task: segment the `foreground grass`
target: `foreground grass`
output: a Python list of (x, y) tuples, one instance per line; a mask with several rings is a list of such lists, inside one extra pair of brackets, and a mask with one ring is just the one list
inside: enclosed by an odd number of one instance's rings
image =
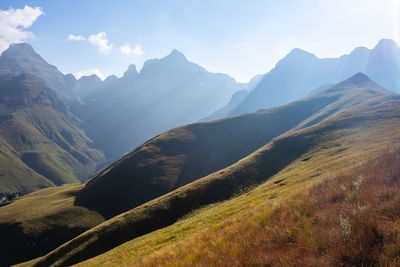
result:
[(400, 262), (400, 193), (400, 151), (383, 154), (377, 159), (352, 169), (334, 178), (327, 177), (323, 182), (313, 187), (307, 192), (302, 193), (293, 198), (283, 201), (274, 208), (262, 206), (232, 220), (227, 220), (215, 227), (193, 237), (178, 245), (170, 246), (144, 259), (140, 264), (144, 266), (190, 266), (194, 265), (209, 266), (318, 266), (326, 265), (333, 266), (398, 266)]
[[(226, 238), (234, 240), (235, 235), (241, 236), (240, 230), (245, 232), (248, 230), (236, 228), (246, 218), (253, 218), (252, 215), (262, 211), (269, 214), (277, 207), (301, 194), (314, 185), (322, 181), (325, 177), (337, 175), (378, 155), (390, 147), (395, 147), (399, 145), (399, 120), (395, 115), (392, 119), (372, 120), (367, 120), (353, 128), (341, 129), (331, 129), (323, 134), (313, 148), (281, 171), (264, 184), (249, 192), (227, 201), (209, 206), (190, 214), (173, 225), (134, 239), (105, 253), (80, 264), (84, 266), (103, 265), (156, 265), (160, 264), (173, 265), (173, 258), (180, 265), (200, 264), (199, 260), (205, 257), (206, 252), (216, 248), (210, 246), (209, 250), (201, 245), (201, 240), (217, 231), (226, 231), (218, 229), (233, 229)], [(230, 240), (215, 251), (223, 249), (229, 250)], [(215, 261), (215, 265), (224, 264)], [(219, 257), (217, 251), (214, 257)], [(250, 224), (245, 227), (252, 227)], [(207, 241), (212, 242), (212, 238)]]

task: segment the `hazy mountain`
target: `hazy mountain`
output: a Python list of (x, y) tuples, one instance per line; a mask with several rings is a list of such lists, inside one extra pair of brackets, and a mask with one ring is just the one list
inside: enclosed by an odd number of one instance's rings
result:
[(106, 152), (107, 156), (112, 159), (118, 158), (146, 140), (164, 131), (177, 126), (197, 121), (208, 115), (228, 102), (232, 94), (241, 89), (245, 88), (244, 84), (237, 83), (234, 79), (225, 74), (211, 73), (200, 66), (188, 61), (181, 52), (174, 50), (164, 58), (145, 61), (143, 68), (138, 72), (135, 65), (131, 65), (121, 78), (109, 78), (104, 83), (104, 87), (83, 98), (72, 107), (72, 111), (85, 122), (85, 129), (90, 137), (94, 140), (97, 146)]
[(104, 155), (99, 151), (91, 148), (92, 142), (80, 128), (81, 122), (69, 112), (67, 105), (58, 97), (55, 91), (47, 86), (32, 74), (22, 74), (15, 76), (9, 74), (0, 76), (0, 168), (1, 175), (0, 182), (0, 192), (12, 192), (19, 191), (30, 192), (45, 187), (67, 183), (83, 181), (95, 172), (98, 164), (104, 161)]
[(314, 89), (322, 85), (336, 83), (358, 72), (363, 72), (372, 79), (388, 89), (400, 93), (400, 47), (392, 40), (383, 39), (372, 49), (361, 47), (354, 49), (350, 54), (335, 58), (319, 58), (312, 54), (303, 50), (297, 48), (292, 50), (289, 54), (279, 61), (273, 69), (266, 74), (256, 88), (250, 92), (239, 101), (235, 101), (229, 104), (223, 109), (231, 112), (225, 116), (240, 114), (247, 112), (255, 111), (259, 109), (281, 105), (308, 95)]
[(223, 118), (229, 116), (254, 88), (256, 88), (263, 78), (264, 74), (259, 74), (254, 77), (246, 84), (245, 89), (239, 91), (233, 94), (228, 104), (217, 110), (210, 115), (200, 120), (203, 121), (208, 121)]
[(89, 76), (83, 76), (78, 79), (77, 82), (79, 89), (79, 93), (74, 96), (81, 98), (80, 99), (89, 95), (103, 87), (108, 83), (112, 81), (112, 76), (110, 76), (108, 80), (102, 81), (97, 75), (93, 74)]
[[(278, 136), (292, 129), (308, 127), (336, 114), (368, 105), (376, 105), (399, 97), (371, 81), (364, 74), (358, 74), (343, 82), (314, 95), (283, 106), (221, 120), (205, 123), (192, 124), (174, 129), (153, 138), (129, 153), (87, 184), (85, 188), (78, 194), (76, 203), (97, 211), (109, 218), (168, 192), (228, 166), (248, 155)], [(104, 195), (108, 196), (105, 200)]]
[(17, 75), (25, 73), (31, 73), (41, 80), (45, 84), (58, 92), (59, 96), (68, 99), (74, 99), (77, 97), (82, 97), (91, 93), (102, 85), (102, 81), (97, 76), (93, 75), (86, 77), (82, 77), (78, 80), (71, 74), (67, 74), (65, 75), (54, 66), (49, 64), (38, 54), (34, 50), (28, 43), (18, 43), (16, 44), (11, 44), (9, 48), (2, 53), (0, 57), (0, 75), (9, 74)]
[[(41, 259), (38, 266), (47, 266), (55, 262), (70, 265), (97, 255), (134, 238), (171, 224), (193, 210), (208, 204), (230, 199), (244, 188), (264, 182), (285, 169), (288, 175), (271, 183), (273, 188), (257, 190), (240, 198), (248, 204), (233, 205), (238, 209), (246, 209), (256, 193), (261, 191), (263, 201), (275, 198), (281, 190), (285, 192), (295, 185), (299, 188), (308, 188), (307, 182), (323, 177), (327, 172), (339, 172), (393, 145), (393, 140), (398, 140), (400, 124), (399, 117), (400, 97), (369, 80), (364, 74), (357, 75), (313, 95), (283, 106), (211, 122), (191, 124), (173, 129), (150, 140), (128, 154), (84, 185), (73, 185), (39, 191), (0, 209), (0, 233), (7, 240), (0, 251), (10, 264), (44, 255), (50, 250), (109, 218), (107, 222), (67, 243), (61, 248)], [(217, 212), (219, 219), (232, 213), (232, 206), (229, 211)], [(173, 234), (167, 231), (161, 235), (167, 239)], [(191, 222), (190, 227), (209, 224)], [(110, 217), (125, 211), (129, 211), (114, 218)], [(23, 244), (36, 244), (29, 248)], [(33, 211), (26, 215), (26, 208)], [(42, 209), (41, 205), (46, 205), (47, 209)], [(201, 215), (205, 221), (211, 220)], [(370, 142), (373, 135), (375, 142)]]

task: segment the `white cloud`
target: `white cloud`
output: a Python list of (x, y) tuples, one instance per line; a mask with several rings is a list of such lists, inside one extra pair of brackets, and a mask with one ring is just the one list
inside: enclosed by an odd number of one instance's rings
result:
[[(105, 54), (109, 54), (112, 49), (114, 45), (115, 44), (110, 44), (106, 34), (105, 32), (99, 32), (99, 33), (91, 35), (87, 38), (81, 35), (77, 35), (71, 34), (68, 35), (67, 39), (73, 41), (87, 41), (97, 47), (99, 52)], [(119, 47), (120, 52), (123, 54), (131, 56), (140, 56), (144, 54), (144, 52), (141, 46), (137, 44), (133, 49), (130, 45), (130, 44), (127, 43)]]
[(101, 72), (101, 71), (97, 69), (93, 69), (91, 70), (87, 70), (74, 73), (74, 76), (78, 79), (82, 77), (83, 76), (89, 76), (94, 74), (98, 76), (101, 80), (104, 80), (106, 77), (106, 75)]
[(32, 24), (36, 21), (38, 17), (44, 14), (43, 10), (39, 7), (34, 7), (26, 6), (22, 9), (16, 9), (10, 8), (7, 10), (0, 10), (0, 51), (7, 49), (10, 44), (15, 43), (22, 42), (28, 39), (31, 39), (35, 37), (33, 33), (25, 30), (26, 29), (32, 26)]
[(70, 34), (68, 36), (68, 40), (77, 41), (82, 41), (86, 40), (86, 38), (80, 35), (76, 35)]
[(111, 50), (113, 46), (113, 44), (109, 44), (108, 42), (109, 42), (108, 40), (105, 32), (99, 32), (98, 34), (90, 35), (88, 39), (89, 42), (96, 46), (97, 46), (99, 52), (101, 53), (108, 54)]
[(126, 55), (139, 56), (143, 55), (144, 51), (142, 49), (140, 45), (136, 45), (133, 49), (129, 44), (124, 44), (126, 45), (120, 46), (120, 52)]

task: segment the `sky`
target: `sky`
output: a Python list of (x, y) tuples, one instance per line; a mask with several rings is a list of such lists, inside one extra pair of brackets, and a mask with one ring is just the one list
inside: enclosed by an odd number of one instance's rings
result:
[(155, 0), (142, 1), (128, 0), (29, 0), (0, 0), (0, 51), (5, 50), (11, 42), (29, 42), (42, 57), (65, 73), (72, 73), (78, 76), (92, 73), (96, 73), (103, 78), (108, 75), (115, 74), (120, 77), (127, 69), (130, 64), (135, 64), (139, 71), (145, 60), (164, 57), (174, 49), (181, 51), (189, 60), (198, 64), (210, 71), (226, 73), (241, 82), (246, 82), (257, 74), (268, 72), (277, 62), (294, 48), (300, 48), (315, 54), (319, 57), (337, 57), (351, 52), (355, 47), (362, 46), (373, 48), (380, 39), (389, 38), (400, 44), (400, 0), (337, 0), (333, 1), (319, 0), (203, 0), (199, 1)]

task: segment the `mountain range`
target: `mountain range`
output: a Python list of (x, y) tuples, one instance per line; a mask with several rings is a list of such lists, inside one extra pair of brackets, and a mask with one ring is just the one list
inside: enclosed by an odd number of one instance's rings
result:
[[(49, 64), (27, 44), (14, 44), (0, 55), (0, 74), (3, 78), (0, 82), (11, 84), (6, 80), (14, 76), (30, 74), (29, 79), (37, 79), (26, 90), (39, 90), (45, 86), (55, 94), (50, 99), (58, 98), (63, 110), (52, 108), (69, 119), (62, 119), (69, 127), (77, 130), (81, 140), (72, 146), (79, 146), (83, 143), (96, 154), (85, 172), (76, 171), (86, 165), (87, 159), (79, 163), (68, 161), (73, 166), (57, 174), (42, 166), (56, 161), (60, 161), (61, 156), (37, 156), (16, 145), (19, 141), (12, 140), (6, 130), (11, 148), (24, 166), (18, 169), (30, 170), (29, 174), (19, 175), (3, 171), (4, 177), (0, 191), (18, 191), (29, 192), (40, 188), (68, 182), (82, 180), (92, 175), (147, 140), (171, 128), (197, 121), (207, 121), (235, 115), (263, 108), (281, 105), (324, 89), (357, 72), (363, 72), (392, 91), (400, 91), (398, 79), (400, 48), (393, 41), (383, 39), (372, 49), (360, 47), (353, 50), (350, 54), (335, 58), (321, 59), (301, 49), (294, 49), (266, 74), (256, 76), (247, 84), (238, 83), (227, 75), (209, 72), (200, 66), (189, 61), (181, 52), (174, 50), (164, 58), (147, 60), (139, 73), (132, 64), (122, 77), (110, 76), (102, 82), (96, 75), (84, 76), (78, 80), (71, 74), (65, 75), (54, 66)], [(34, 96), (33, 92), (24, 96), (24, 100), (18, 99), (11, 100), (15, 95), (7, 95), (8, 106), (14, 101), (32, 102)], [(52, 132), (55, 126), (42, 126), (41, 132), (49, 135), (56, 136)], [(18, 177), (27, 175), (37, 182), (22, 183)], [(4, 122), (11, 111), (5, 109)], [(64, 150), (69, 146), (62, 144)], [(56, 138), (60, 145), (61, 138)], [(32, 115), (39, 115), (34, 111)], [(37, 122), (34, 127), (39, 127)], [(69, 147), (68, 153), (72, 151)]]
[[(85, 184), (46, 189), (22, 198), (0, 209), (0, 229), (7, 243), (1, 249), (12, 263), (24, 261), (52, 252), (30, 263), (36, 266), (72, 265), (102, 254), (101, 257), (93, 258), (92, 265), (101, 262), (109, 264), (114, 255), (123, 260), (119, 254), (128, 249), (125, 245), (131, 244), (136, 252), (128, 254), (134, 257), (147, 250), (139, 244), (143, 240), (147, 244), (152, 243), (151, 252), (157, 247), (166, 247), (197, 233), (212, 221), (219, 222), (228, 216), (243, 214), (243, 209), (251, 207), (260, 208), (266, 200), (276, 200), (307, 188), (307, 184), (316, 183), (324, 178), (326, 173), (336, 174), (390, 148), (396, 147), (400, 125), (399, 116), (400, 96), (371, 81), (365, 74), (360, 73), (342, 82), (300, 100), (281, 106), (216, 121), (191, 124), (170, 130), (150, 140), (128, 154)], [(48, 209), (40, 211), (40, 203), (46, 200)], [(27, 204), (30, 208), (30, 214), (24, 213)], [(12, 251), (24, 252), (22, 257)], [(36, 244), (25, 248), (21, 244)], [(57, 203), (57, 209), (51, 207)], [(53, 231), (61, 234), (52, 235)], [(47, 241), (41, 242), (45, 236)]]
[(281, 105), (308, 95), (312, 91), (324, 84), (331, 84), (336, 83), (358, 72), (362, 72), (386, 88), (395, 92), (400, 92), (400, 48), (394, 41), (387, 39), (383, 39), (372, 49), (368, 49), (364, 47), (355, 48), (350, 54), (341, 56), (337, 58), (319, 58), (313, 54), (297, 48), (293, 49), (290, 53), (278, 62), (268, 73), (264, 74), (262, 79), (254, 89), (241, 94), (239, 100), (237, 95), (233, 98), (229, 104), (217, 113), (210, 116), (209, 119), (216, 119), (254, 111), (259, 109)]
[[(1, 192), (11, 192), (18, 191), (29, 192), (40, 188), (84, 179), (94, 175), (96, 171), (111, 163), (150, 138), (174, 127), (197, 121), (208, 121), (287, 103), (326, 88), (347, 77), (359, 72), (364, 72), (372, 78), (393, 91), (400, 91), (398, 79), (400, 48), (393, 41), (383, 39), (372, 49), (360, 47), (353, 50), (350, 54), (335, 58), (321, 59), (301, 49), (294, 49), (266, 74), (256, 76), (247, 84), (241, 84), (224, 74), (210, 73), (200, 66), (189, 61), (181, 52), (174, 50), (164, 58), (148, 60), (139, 73), (132, 64), (122, 77), (110, 76), (102, 82), (96, 75), (84, 76), (78, 80), (71, 74), (65, 75), (54, 66), (49, 64), (27, 44), (14, 44), (0, 55), (0, 74), (3, 78), (0, 82), (10, 85), (11, 76), (25, 75), (30, 80), (37, 80), (25, 89), (34, 91), (46, 87), (55, 94), (42, 96), (50, 103), (57, 97), (60, 107), (50, 106), (60, 116), (67, 116), (63, 120), (69, 129), (75, 129), (80, 140), (71, 145), (76, 149), (84, 143), (89, 151), (82, 162), (68, 161), (71, 166), (60, 168), (57, 174), (42, 165), (60, 166), (61, 156), (39, 156), (18, 145), (17, 135), (12, 135), (5, 129), (3, 135), (7, 137), (9, 147), (22, 166), (14, 169), (25, 170), (24, 174), (17, 174), (4, 168), (2, 173), (4, 178), (0, 183)], [(71, 153), (72, 149), (60, 141), (66, 138), (54, 138), (52, 122), (48, 121), (46, 127), (42, 122), (40, 131), (58, 142), (59, 146)], [(4, 95), (3, 100), (7, 99), (9, 105), (16, 101), (25, 101), (27, 105), (32, 102), (37, 93), (31, 92), (22, 98), (12, 95)], [(3, 124), (7, 122), (11, 111), (4, 108)], [(80, 171), (88, 162), (87, 157), (92, 158), (86, 172)], [(23, 126), (31, 129), (31, 120)], [(24, 109), (24, 105), (19, 105), (17, 109)], [(30, 111), (31, 116), (40, 114)], [(11, 166), (8, 159), (5, 166)], [(36, 122), (33, 127), (40, 128)], [(47, 152), (52, 154), (53, 147)]]
[[(110, 76), (103, 81), (94, 75), (77, 78), (70, 74), (64, 74), (48, 63), (27, 44), (14, 44), (0, 55), (0, 193), (38, 191), (0, 205), (1, 265), (23, 263), (28, 266), (67, 266), (75, 264), (106, 265), (135, 263), (148, 265), (171, 264), (172, 258), (183, 265), (203, 264), (207, 255), (226, 256), (223, 240), (234, 239), (232, 222), (240, 228), (252, 223), (245, 218), (253, 218), (259, 228), (266, 229), (263, 223), (272, 220), (271, 212), (276, 210), (286, 218), (281, 202), (293, 211), (314, 187), (324, 183), (340, 191), (334, 199), (317, 197), (319, 205), (339, 204), (342, 209), (358, 209), (353, 212), (333, 212), (340, 223), (370, 207), (358, 198), (363, 178), (338, 185), (330, 182), (331, 176), (352, 178), (350, 173), (362, 165), (371, 182), (375, 176), (386, 177), (385, 184), (395, 187), (397, 182), (389, 173), (397, 173), (395, 167), (381, 162), (384, 174), (369, 170), (368, 165), (378, 164), (374, 158), (388, 151), (393, 154), (400, 139), (400, 82), (400, 48), (392, 40), (381, 40), (373, 49), (357, 48), (347, 55), (336, 58), (321, 59), (301, 49), (294, 49), (269, 72), (256, 76), (247, 84), (239, 83), (226, 74), (212, 73), (190, 61), (176, 49), (164, 58), (147, 60), (140, 71), (132, 64), (122, 77)], [(388, 186), (374, 192), (370, 184), (364, 184), (381, 204), (386, 221), (396, 220), (396, 213), (390, 213), (398, 204)], [(283, 227), (291, 241), (303, 238), (296, 228), (308, 233), (313, 222), (298, 226), (294, 220), (287, 220), (298, 228)], [(369, 238), (381, 244), (370, 251), (384, 250), (391, 241), (380, 236), (383, 230), (366, 231), (363, 235), (373, 232), (379, 233)], [(373, 264), (378, 261), (346, 258), (337, 261), (351, 265)], [(317, 239), (308, 238), (302, 246), (310, 246), (307, 240), (313, 240), (312, 250), (321, 256)], [(200, 258), (189, 258), (189, 243), (194, 245)], [(213, 238), (222, 242), (219, 249), (211, 249)], [(308, 221), (310, 214), (302, 208), (301, 220)], [(246, 251), (246, 245), (237, 241), (237, 251)], [(251, 238), (240, 231), (244, 241), (250, 242)], [(286, 242), (283, 234), (279, 234), (279, 242)], [(277, 237), (278, 230), (267, 225)], [(269, 264), (260, 257), (260, 265)], [(325, 254), (333, 248), (324, 246)]]
[(72, 111), (85, 122), (85, 130), (98, 146), (99, 149), (103, 150), (109, 159), (116, 159), (152, 137), (171, 128), (199, 120), (226, 104), (233, 93), (239, 90), (244, 89), (246, 85), (238, 83), (226, 74), (210, 73), (200, 66), (188, 61), (181, 52), (174, 50), (164, 58), (145, 61), (142, 70), (138, 72), (135, 65), (131, 65), (121, 78), (109, 82), (103, 87), (72, 105)]

